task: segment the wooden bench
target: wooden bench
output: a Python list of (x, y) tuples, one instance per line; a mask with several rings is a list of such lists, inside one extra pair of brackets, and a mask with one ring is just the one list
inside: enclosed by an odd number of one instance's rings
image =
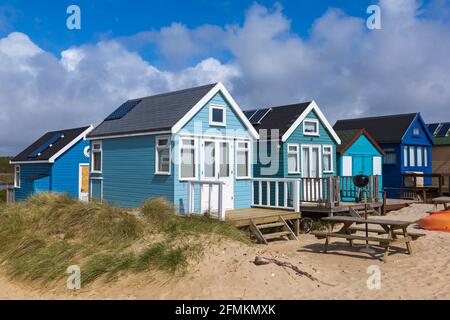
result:
[[(414, 240), (416, 240), (421, 237), (425, 236), (426, 235), (422, 233), (408, 232), (408, 235)], [(347, 229), (353, 233), (359, 231), (363, 232), (367, 231), (365, 227), (350, 227)], [(386, 234), (387, 233), (386, 230), (380, 229), (375, 229), (369, 228), (368, 231), (370, 233), (376, 233), (380, 235), (382, 234)], [(393, 232), (397, 235), (402, 235), (403, 233), (402, 231), (398, 230)]]

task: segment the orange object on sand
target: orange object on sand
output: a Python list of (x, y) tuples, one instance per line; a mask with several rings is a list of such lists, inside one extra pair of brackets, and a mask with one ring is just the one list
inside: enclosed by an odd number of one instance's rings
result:
[(445, 231), (450, 232), (450, 210), (434, 213), (427, 217), (423, 218), (419, 220), (419, 226), (424, 229), (428, 230), (439, 231)]

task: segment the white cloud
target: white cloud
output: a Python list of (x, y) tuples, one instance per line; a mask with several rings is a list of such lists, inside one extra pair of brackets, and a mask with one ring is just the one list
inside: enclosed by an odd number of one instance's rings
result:
[(142, 59), (138, 54), (128, 51), (117, 41), (103, 41), (93, 45), (70, 48), (62, 52), (60, 60), (36, 46), (25, 34), (14, 33), (0, 40), (0, 115), (0, 154), (15, 154), (46, 131), (95, 123), (101, 120), (127, 99), (213, 82), (222, 81), (231, 85), (231, 78), (239, 76), (239, 72), (231, 65), (225, 65), (212, 58), (207, 59), (194, 66), (175, 72), (169, 72), (158, 69)]
[[(427, 121), (450, 120), (450, 28), (446, 19), (440, 19), (438, 10), (422, 7), (415, 0), (381, 1), (382, 29), (371, 31), (366, 28), (365, 17), (352, 17), (337, 9), (330, 9), (312, 25), (309, 38), (302, 38), (291, 30), (291, 22), (279, 6), (269, 8), (256, 4), (247, 9), (243, 25), (216, 26), (206, 25), (191, 29), (183, 25), (174, 23), (165, 28), (140, 33), (131, 37), (100, 42), (96, 44), (70, 48), (62, 52), (60, 58), (42, 50), (24, 34), (14, 33), (0, 40), (0, 154), (16, 152), (45, 131), (96, 122), (102, 119), (126, 99), (222, 80), (243, 107), (275, 105), (315, 99), (332, 122), (337, 119), (363, 115), (374, 115), (421, 111)], [(150, 43), (158, 48), (160, 62), (148, 63), (134, 50)]]

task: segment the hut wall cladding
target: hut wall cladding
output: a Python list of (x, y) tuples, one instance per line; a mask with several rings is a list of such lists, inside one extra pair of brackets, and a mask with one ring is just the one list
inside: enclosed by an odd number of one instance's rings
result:
[(446, 145), (448, 146), (434, 146), (432, 152), (432, 163), (433, 173), (450, 174), (450, 145)]

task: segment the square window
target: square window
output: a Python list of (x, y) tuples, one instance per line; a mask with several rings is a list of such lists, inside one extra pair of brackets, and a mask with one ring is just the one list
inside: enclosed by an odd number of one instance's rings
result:
[(303, 133), (306, 135), (319, 135), (319, 128), (318, 130), (319, 125), (317, 120), (304, 120), (303, 128)]
[(211, 105), (210, 108), (210, 122), (209, 120), (210, 125), (217, 126), (225, 126), (226, 124), (226, 111), (225, 107), (221, 106), (217, 106)]

